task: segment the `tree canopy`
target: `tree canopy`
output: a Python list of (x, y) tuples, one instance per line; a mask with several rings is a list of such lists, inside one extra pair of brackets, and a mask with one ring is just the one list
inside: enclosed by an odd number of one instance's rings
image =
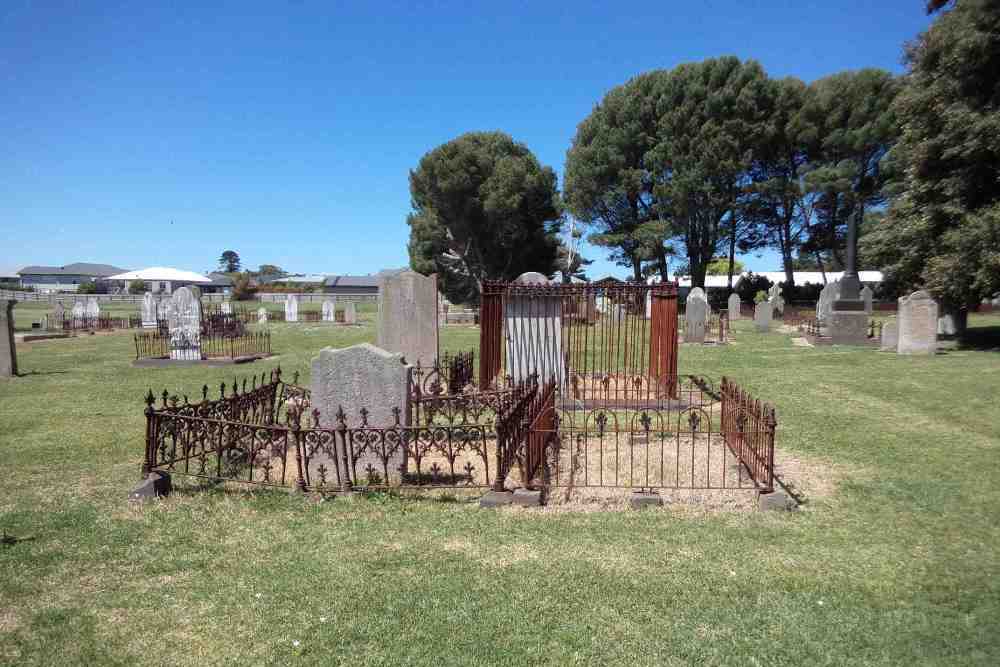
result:
[(410, 188), (413, 210), (406, 219), (411, 231), (408, 247), (412, 269), (422, 273), (438, 273), (442, 290), (451, 301), (458, 303), (477, 300), (483, 279), (513, 279), (527, 270), (551, 275), (557, 270), (557, 226), (562, 212), (555, 171), (542, 165), (527, 147), (501, 132), (476, 132), (463, 135), (436, 148), (423, 156), (416, 169), (410, 172)]
[(218, 262), (219, 269), (228, 273), (238, 272), (240, 269), (240, 258), (238, 252), (231, 250), (225, 250), (221, 255)]
[[(947, 310), (958, 313), (960, 328), (964, 323), (963, 312), (1000, 290), (1000, 78), (1000, 4), (993, 0), (962, 0), (938, 15), (932, 26), (907, 48), (908, 73), (894, 107), (903, 132), (892, 159), (903, 176), (900, 190), (883, 222), (864, 238), (864, 255), (884, 268), (887, 282), (898, 290), (927, 287)], [(936, 9), (946, 3), (928, 3), (929, 9)]]

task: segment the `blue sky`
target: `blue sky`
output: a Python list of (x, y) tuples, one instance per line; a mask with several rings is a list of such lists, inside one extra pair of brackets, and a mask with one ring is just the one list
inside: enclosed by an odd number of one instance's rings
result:
[[(366, 273), (407, 264), (408, 172), (425, 152), (466, 131), (500, 129), (527, 145), (560, 174), (576, 126), (608, 90), (640, 72), (725, 54), (759, 60), (771, 76), (795, 75), (807, 81), (841, 70), (875, 66), (901, 73), (902, 44), (927, 26), (922, 0), (814, 2), (722, 1), (635, 3), (626, 10), (619, 3), (250, 3), (112, 3), (51, 3), (8, 0), (0, 6), (0, 204), (0, 267), (94, 261), (135, 269), (160, 264), (198, 271), (212, 270), (222, 249), (237, 249), (247, 267), (270, 263), (301, 272)], [(601, 249), (585, 248), (594, 276), (628, 273), (604, 261)], [(776, 255), (744, 258), (754, 270), (779, 269)]]

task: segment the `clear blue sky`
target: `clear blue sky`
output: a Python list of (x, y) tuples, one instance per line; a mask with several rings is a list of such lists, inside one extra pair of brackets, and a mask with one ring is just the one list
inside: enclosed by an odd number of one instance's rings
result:
[[(725, 54), (758, 59), (772, 76), (794, 75), (808, 81), (839, 70), (878, 66), (900, 73), (902, 45), (927, 26), (922, 0), (778, 2), (728, 1), (621, 3), (356, 3), (170, 3), (53, 3), (7, 0), (0, 7), (0, 227), (0, 267), (93, 261), (133, 268), (162, 265), (201, 271), (212, 269), (222, 249), (237, 249), (247, 267), (269, 262), (300, 272), (365, 273), (407, 264), (408, 172), (425, 152), (466, 131), (500, 129), (524, 143), (560, 173), (576, 126), (608, 90), (640, 72)], [(590, 275), (620, 274), (595, 247), (583, 253), (598, 260)], [(779, 269), (775, 255), (746, 259), (756, 270)]]

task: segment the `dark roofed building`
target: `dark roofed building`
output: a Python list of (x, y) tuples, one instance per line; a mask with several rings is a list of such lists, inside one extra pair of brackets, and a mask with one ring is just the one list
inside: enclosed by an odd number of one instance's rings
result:
[(64, 266), (26, 266), (18, 272), (22, 286), (30, 286), (40, 291), (75, 291), (81, 283), (92, 282), (99, 282), (110, 276), (129, 271), (112, 265), (89, 263), (74, 263)]
[(324, 292), (335, 294), (366, 295), (378, 295), (378, 287), (377, 276), (372, 275), (362, 276), (354, 276), (344, 275), (342, 276), (328, 276), (324, 282)]

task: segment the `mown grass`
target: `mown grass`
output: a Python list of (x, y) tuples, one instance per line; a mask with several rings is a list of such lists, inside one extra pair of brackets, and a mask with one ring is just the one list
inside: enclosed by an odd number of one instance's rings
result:
[[(484, 511), (473, 503), (381, 496), (321, 503), (280, 493), (198, 487), (181, 481), (170, 499), (130, 508), (124, 497), (136, 481), (143, 437), (142, 394), (149, 388), (188, 392), (277, 364), (308, 379), (309, 361), (321, 347), (375, 339), (369, 315), (364, 326), (274, 325), (275, 362), (235, 368), (134, 369), (130, 336), (122, 333), (18, 346), (22, 377), (0, 383), (0, 526), (20, 541), (0, 549), (0, 660), (10, 664), (545, 664), (997, 664), (1000, 660), (1000, 408), (1000, 356), (983, 343), (1000, 319), (973, 318), (975, 346), (924, 359), (837, 347), (797, 348), (786, 335), (759, 336), (741, 322), (733, 346), (681, 347), (681, 372), (732, 377), (778, 407), (780, 452), (812, 461), (840, 481), (831, 496), (815, 497), (798, 513), (693, 513), (672, 506), (646, 512)], [(445, 348), (459, 351), (476, 345), (477, 329), (452, 326), (442, 335)]]

